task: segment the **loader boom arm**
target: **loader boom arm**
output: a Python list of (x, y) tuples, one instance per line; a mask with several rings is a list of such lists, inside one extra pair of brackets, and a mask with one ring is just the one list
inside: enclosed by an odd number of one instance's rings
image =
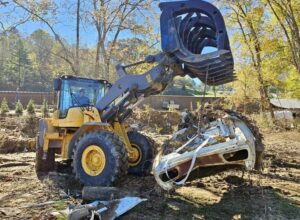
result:
[(117, 116), (119, 121), (123, 121), (131, 112), (130, 106), (134, 105), (141, 97), (145, 97), (157, 94), (163, 91), (173, 78), (174, 76), (174, 71), (167, 70), (167, 67), (174, 61), (167, 56), (163, 54), (159, 54), (155, 56), (148, 56), (144, 62), (150, 63), (154, 62), (158, 63), (156, 66), (145, 73), (140, 75), (131, 75), (126, 72), (126, 67), (119, 65), (115, 68), (120, 77), (120, 79), (116, 81), (106, 94), (96, 105), (97, 109), (102, 113), (101, 117), (103, 121), (109, 121), (115, 119)]
[[(233, 59), (229, 43), (225, 24), (222, 16), (219, 10), (214, 6), (206, 1), (198, 0), (191, 0), (187, 1), (166, 2), (159, 4), (162, 11), (160, 23), (161, 29), (161, 43), (163, 52), (157, 55), (146, 57), (145, 61), (132, 64), (127, 66), (117, 65), (117, 72), (120, 77), (107, 93), (96, 105), (97, 109), (101, 112), (101, 117), (103, 121), (111, 121), (116, 119), (122, 122), (131, 112), (134, 104), (142, 98), (162, 92), (175, 76), (183, 76), (187, 75), (191, 77), (200, 79), (204, 83), (211, 85), (219, 85), (234, 81), (235, 77), (233, 69)], [(126, 68), (134, 65), (138, 65), (145, 62), (152, 63), (158, 63), (155, 67), (140, 75), (131, 75), (126, 72)]]

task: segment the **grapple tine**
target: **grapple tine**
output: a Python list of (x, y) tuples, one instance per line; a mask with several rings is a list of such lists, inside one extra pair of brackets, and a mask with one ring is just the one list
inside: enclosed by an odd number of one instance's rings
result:
[(207, 84), (212, 85), (221, 85), (219, 84), (230, 82), (235, 80), (234, 67), (234, 63), (225, 25), (223, 18), (219, 10), (213, 5), (205, 1), (199, 0), (192, 0), (188, 1), (166, 2), (159, 4), (162, 11), (161, 18), (161, 34), (162, 50), (166, 53), (170, 54), (176, 57), (179, 63), (183, 64), (182, 67), (184, 73), (190, 76), (199, 78), (202, 82), (206, 82), (206, 74), (208, 74), (207, 80)]
[(190, 12), (180, 23), (179, 32), (178, 30), (179, 35), (181, 35), (182, 42), (185, 44), (186, 42), (186, 38), (189, 33), (189, 26), (192, 15)]

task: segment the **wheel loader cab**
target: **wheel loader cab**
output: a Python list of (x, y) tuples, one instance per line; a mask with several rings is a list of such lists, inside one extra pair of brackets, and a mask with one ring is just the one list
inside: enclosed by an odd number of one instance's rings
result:
[(95, 80), (77, 77), (71, 76), (63, 76), (54, 80), (54, 87), (58, 92), (58, 118), (61, 119), (66, 118), (70, 109), (74, 108), (78, 108), (81, 110), (86, 107), (92, 108), (91, 107), (95, 106), (96, 102), (103, 98), (107, 89), (111, 85), (107, 81), (103, 80)]

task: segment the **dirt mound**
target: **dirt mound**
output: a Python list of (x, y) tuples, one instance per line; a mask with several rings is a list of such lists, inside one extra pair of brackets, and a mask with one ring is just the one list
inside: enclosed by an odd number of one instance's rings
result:
[(34, 139), (32, 138), (25, 138), (21, 136), (18, 137), (10, 135), (4, 134), (0, 134), (0, 153), (11, 153), (29, 151), (33, 151), (34, 143)]
[(35, 137), (38, 127), (39, 118), (35, 116), (25, 116), (23, 117), (0, 117), (0, 127), (6, 129), (6, 131), (10, 132), (11, 131), (17, 132), (21, 132), (21, 135), (27, 137)]
[(26, 117), (23, 124), (22, 125), (22, 130), (21, 128), (22, 133), (28, 136), (29, 137), (35, 138), (33, 137), (35, 137), (38, 130), (38, 126), (39, 120), (40, 118), (33, 116), (29, 117)]
[(177, 128), (177, 127), (180, 121), (181, 117), (179, 112), (162, 111), (158, 111), (150, 110), (146, 111), (136, 110), (132, 116), (128, 121), (128, 124), (137, 124), (143, 129), (141, 130), (146, 130), (150, 132), (155, 132), (161, 134), (171, 134), (178, 129)]
[(1, 125), (0, 134), (0, 153), (9, 153), (29, 151), (34, 151), (34, 138), (37, 130), (38, 118), (33, 116), (29, 117), (2, 117), (0, 120), (0, 127)]

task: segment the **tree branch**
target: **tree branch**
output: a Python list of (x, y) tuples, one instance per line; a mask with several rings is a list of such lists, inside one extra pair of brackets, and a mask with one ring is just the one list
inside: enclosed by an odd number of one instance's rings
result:
[(15, 4), (30, 14), (34, 16), (40, 20), (48, 26), (48, 27), (51, 31), (55, 37), (55, 40), (59, 42), (59, 43), (63, 49), (65, 54), (66, 54), (66, 57), (64, 57), (64, 59), (71, 67), (72, 71), (76, 74), (77, 74), (77, 72), (73, 62), (68, 58), (67, 57), (70, 56), (70, 52), (67, 49), (65, 45), (58, 34), (57, 33), (54, 29), (52, 25), (45, 19), (41, 16), (32, 10), (31, 10), (17, 1), (18, 0), (12, 0)]

